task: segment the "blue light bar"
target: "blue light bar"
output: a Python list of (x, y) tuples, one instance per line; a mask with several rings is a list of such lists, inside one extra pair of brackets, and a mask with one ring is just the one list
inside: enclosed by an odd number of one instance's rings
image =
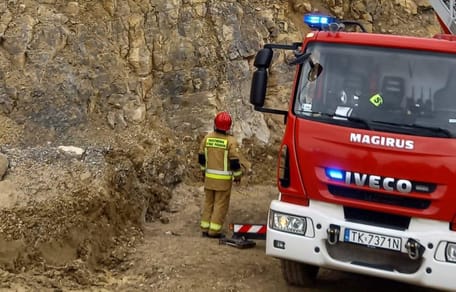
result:
[(322, 30), (324, 26), (326, 26), (330, 24), (338, 21), (337, 18), (326, 15), (318, 14), (305, 14), (304, 17), (304, 23), (312, 29), (315, 29)]
[(327, 16), (310, 15), (306, 15), (304, 18), (304, 22), (307, 24), (328, 24), (328, 20), (329, 20)]
[(338, 180), (342, 180), (344, 179), (344, 175), (343, 171), (336, 169), (326, 169), (326, 175), (331, 179)]

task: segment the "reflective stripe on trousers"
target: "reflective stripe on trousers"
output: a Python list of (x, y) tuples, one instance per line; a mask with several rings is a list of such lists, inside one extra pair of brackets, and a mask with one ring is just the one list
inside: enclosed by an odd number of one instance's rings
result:
[(202, 229), (208, 229), (210, 227), (210, 223), (206, 221), (201, 221), (200, 226)]
[(212, 231), (217, 232), (218, 232), (222, 229), (222, 225), (211, 222), (210, 225), (209, 229)]
[(222, 225), (216, 223), (210, 222), (210, 223), (206, 221), (201, 221), (200, 227), (204, 230), (208, 229), (215, 232), (219, 232), (222, 228)]

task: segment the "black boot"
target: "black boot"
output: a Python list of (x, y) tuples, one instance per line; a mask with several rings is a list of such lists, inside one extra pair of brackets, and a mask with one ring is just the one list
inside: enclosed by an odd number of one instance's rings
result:
[(218, 234), (208, 234), (207, 236), (210, 238), (219, 238), (217, 239), (225, 238), (225, 235), (221, 233), (216, 233)]
[(202, 234), (203, 239), (205, 237), (209, 237), (209, 236), (207, 231), (203, 231)]

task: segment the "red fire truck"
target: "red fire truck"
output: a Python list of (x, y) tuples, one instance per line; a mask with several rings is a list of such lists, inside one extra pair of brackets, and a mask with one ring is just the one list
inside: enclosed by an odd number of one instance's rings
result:
[[(266, 236), (266, 254), (281, 259), (284, 277), (289, 284), (307, 286), (315, 280), (320, 267), (386, 278), (422, 286), (456, 290), (456, 198), (456, 38), (452, 36), (454, 27), (454, 1), (431, 1), (446, 33), (427, 38), (367, 33), (360, 23), (340, 20), (328, 16), (311, 14), (304, 17), (304, 21), (313, 30), (300, 42), (289, 45), (267, 44), (257, 54), (254, 63), (256, 70), (253, 75), (250, 99), (256, 111), (283, 115), (286, 125), (278, 161), (278, 198), (270, 203)], [(295, 78), (288, 110), (269, 108), (265, 102), (269, 72), (274, 50), (292, 50), (296, 58), (290, 63), (296, 66)], [(359, 26), (354, 31), (348, 27)]]

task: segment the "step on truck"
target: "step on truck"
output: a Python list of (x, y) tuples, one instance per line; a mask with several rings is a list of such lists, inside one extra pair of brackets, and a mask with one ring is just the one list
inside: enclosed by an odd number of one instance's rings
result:
[[(278, 158), (277, 171), (278, 198), (270, 203), (266, 235), (266, 254), (280, 259), (285, 280), (290, 284), (304, 286), (314, 284), (320, 267), (385, 278), (422, 286), (456, 291), (456, 146), (456, 39), (452, 34), (454, 1), (434, 1), (445, 8), (438, 16), (441, 24), (446, 26), (446, 33), (427, 38), (367, 33), (361, 24), (322, 15), (310, 14), (304, 16), (305, 23), (312, 29), (301, 42), (289, 44), (266, 44), (255, 56), (250, 101), (256, 111), (283, 115), (286, 124)], [(266, 101), (268, 75), (275, 50), (290, 50), (294, 58), (290, 64), (296, 67), (288, 110), (268, 107)]]

